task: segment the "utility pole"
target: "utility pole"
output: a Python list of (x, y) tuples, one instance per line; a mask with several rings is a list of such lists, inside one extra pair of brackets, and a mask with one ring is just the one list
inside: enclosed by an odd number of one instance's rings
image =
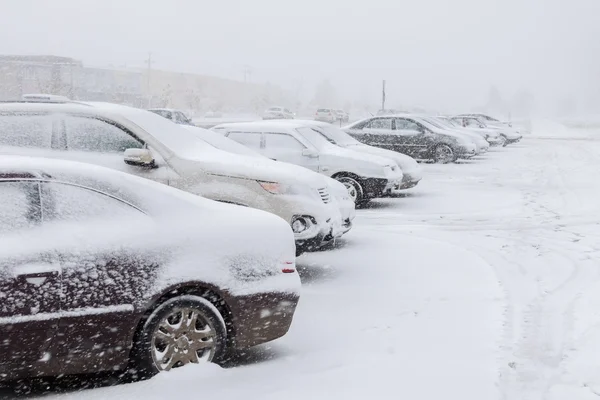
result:
[(152, 59), (152, 52), (149, 52), (149, 54), (148, 59), (144, 61), (147, 65), (147, 90), (148, 102), (147, 107), (151, 109), (151, 97), (152, 99), (151, 90), (151, 73), (153, 60)]
[(252, 69), (253, 68), (247, 65), (244, 65), (244, 71), (243, 69), (244, 77), (244, 83), (247, 83), (251, 81)]
[(385, 110), (386, 90), (385, 92), (386, 86), (386, 82), (387, 81), (383, 80), (382, 91), (382, 103), (381, 110)]

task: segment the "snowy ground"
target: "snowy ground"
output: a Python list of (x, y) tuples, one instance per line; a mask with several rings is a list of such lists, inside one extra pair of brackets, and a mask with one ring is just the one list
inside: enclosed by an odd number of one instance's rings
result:
[(165, 399), (186, 393), (222, 399), (425, 399), (429, 400), (536, 399), (562, 400), (597, 399), (600, 395), (600, 177), (600, 131), (572, 131), (552, 123), (537, 123), (533, 134), (518, 144), (502, 149), (494, 149), (483, 158), (458, 165), (424, 165), (425, 179), (405, 197), (375, 202), (370, 210), (359, 210), (354, 229), (338, 249), (301, 256), (298, 262), (304, 285), (302, 298), (291, 330), (286, 337), (241, 356), (238, 365), (225, 369), (210, 365), (183, 368), (146, 382), (49, 396), (61, 400)]

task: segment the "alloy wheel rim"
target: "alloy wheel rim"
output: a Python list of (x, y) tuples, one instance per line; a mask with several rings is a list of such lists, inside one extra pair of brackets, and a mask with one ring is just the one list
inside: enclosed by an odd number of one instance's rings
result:
[(154, 331), (152, 337), (151, 351), (155, 366), (160, 371), (165, 371), (192, 363), (198, 363), (202, 361), (210, 362), (214, 356), (216, 348), (216, 334), (214, 329), (202, 312), (195, 308), (186, 307), (176, 309), (162, 319)]
[(440, 146), (436, 148), (436, 157), (438, 161), (446, 163), (451, 161), (453, 156), (453, 152), (452, 151), (449, 147), (444, 145), (445, 146)]

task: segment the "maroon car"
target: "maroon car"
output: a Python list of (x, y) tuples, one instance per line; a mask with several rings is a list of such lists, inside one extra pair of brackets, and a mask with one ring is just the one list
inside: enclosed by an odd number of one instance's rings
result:
[(57, 160), (3, 156), (0, 160), (0, 381), (49, 375), (90, 373), (109, 370), (135, 370), (143, 377), (190, 363), (221, 360), (229, 349), (246, 348), (278, 338), (288, 331), (297, 304), (300, 281), (295, 269), (294, 237), (289, 225), (278, 217), (258, 210), (213, 202), (151, 181), (96, 166)]

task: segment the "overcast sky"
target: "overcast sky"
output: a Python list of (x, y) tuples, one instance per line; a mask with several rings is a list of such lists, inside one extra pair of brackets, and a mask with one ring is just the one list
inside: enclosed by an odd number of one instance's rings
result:
[(569, 96), (579, 99), (597, 96), (600, 89), (600, 0), (215, 0), (0, 0), (0, 54), (50, 54), (74, 57), (96, 66), (116, 65), (141, 66), (152, 50), (156, 68), (202, 73), (243, 80), (244, 64), (253, 67), (251, 79), (257, 82), (271, 81), (298, 92), (305, 98), (312, 96), (316, 82), (328, 78), (343, 98), (363, 98), (376, 104), (379, 100), (381, 79), (388, 80), (388, 105), (409, 104), (446, 108), (478, 105), (486, 100), (490, 85), (496, 85), (507, 99), (520, 89), (531, 91), (539, 103), (552, 103)]

